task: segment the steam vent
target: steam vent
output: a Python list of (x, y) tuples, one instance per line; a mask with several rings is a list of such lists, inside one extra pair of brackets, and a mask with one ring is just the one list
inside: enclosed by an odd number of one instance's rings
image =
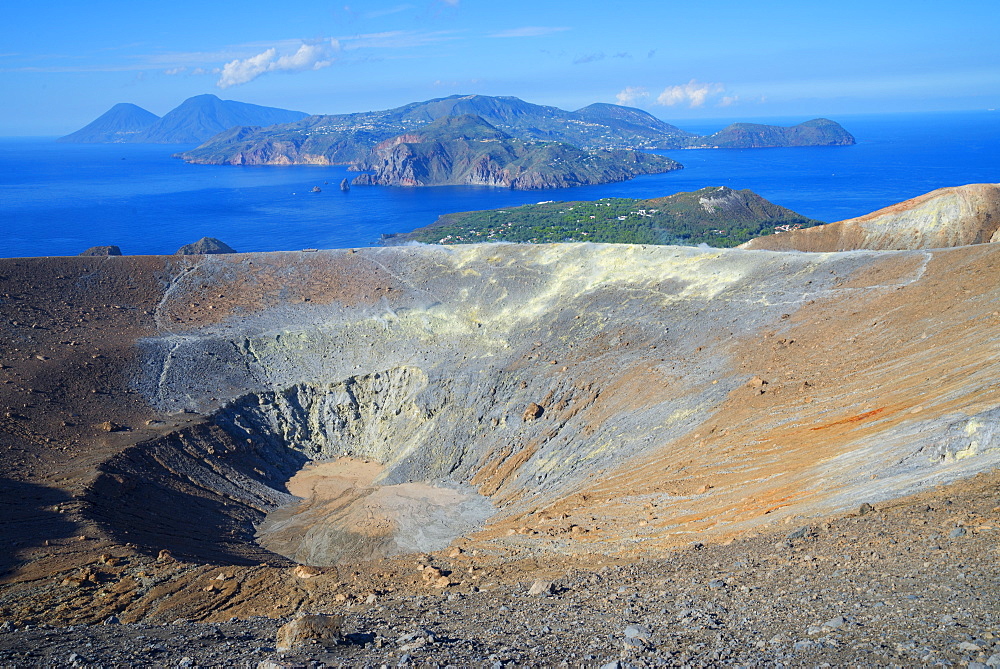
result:
[[(228, 620), (230, 616), (290, 614), (310, 601), (303, 576), (338, 573), (331, 594), (350, 589), (352, 564), (407, 565), (467, 555), (514, 575), (574, 560), (596, 565), (666, 558), (695, 544), (710, 546), (763, 537), (850, 516), (863, 504), (875, 509), (989, 472), (1000, 462), (999, 245), (984, 243), (950, 248), (813, 252), (585, 244), (429, 246), (185, 256), (32, 258), (0, 260), (4, 487), (4, 610), (9, 618), (95, 623), (114, 613), (124, 620)], [(926, 197), (890, 211), (906, 240), (918, 225), (941, 225), (941, 201)], [(477, 566), (454, 565), (449, 587), (469, 590)], [(987, 197), (953, 188), (934, 197)], [(122, 571), (132, 559), (145, 576)]]

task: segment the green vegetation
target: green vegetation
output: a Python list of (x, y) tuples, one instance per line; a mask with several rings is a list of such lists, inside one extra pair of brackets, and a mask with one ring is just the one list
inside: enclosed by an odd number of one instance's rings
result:
[(548, 202), (503, 209), (446, 214), (431, 225), (412, 232), (386, 237), (386, 244), (397, 244), (409, 241), (443, 244), (453, 244), (498, 241), (536, 243), (581, 241), (615, 243), (699, 245), (703, 243), (716, 247), (732, 247), (753, 238), (783, 230), (810, 227), (822, 223), (771, 203), (749, 190), (735, 190), (724, 187), (709, 187), (690, 193), (678, 193), (664, 198), (646, 199), (607, 198), (588, 202)]

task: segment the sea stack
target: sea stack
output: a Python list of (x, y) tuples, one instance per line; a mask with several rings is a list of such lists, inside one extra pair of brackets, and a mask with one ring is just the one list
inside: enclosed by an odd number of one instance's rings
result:
[(340, 184), (340, 190), (344, 192), (348, 192), (351, 188), (349, 180), (345, 177)]

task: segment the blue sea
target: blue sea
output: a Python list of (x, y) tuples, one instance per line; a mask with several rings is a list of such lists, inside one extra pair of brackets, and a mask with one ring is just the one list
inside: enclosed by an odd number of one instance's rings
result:
[[(856, 146), (749, 150), (688, 150), (660, 152), (682, 162), (684, 170), (600, 186), (529, 192), (481, 187), (392, 188), (358, 186), (345, 193), (337, 187), (343, 178), (356, 176), (342, 167), (288, 166), (192, 166), (170, 156), (190, 146), (146, 145), (79, 145), (55, 143), (54, 138), (0, 138), (0, 257), (75, 255), (93, 245), (117, 244), (125, 254), (168, 254), (204, 236), (218, 237), (239, 251), (292, 250), (306, 248), (343, 248), (377, 245), (383, 233), (403, 232), (432, 223), (443, 213), (504, 207), (547, 200), (588, 200), (606, 197), (657, 197), (714, 185), (748, 189), (803, 215), (828, 222), (861, 215), (938, 188), (980, 182), (1000, 183), (1000, 112), (836, 116), (857, 139)], [(721, 129), (728, 120), (680, 124), (684, 129), (705, 134)], [(787, 126), (803, 118), (761, 120)]]

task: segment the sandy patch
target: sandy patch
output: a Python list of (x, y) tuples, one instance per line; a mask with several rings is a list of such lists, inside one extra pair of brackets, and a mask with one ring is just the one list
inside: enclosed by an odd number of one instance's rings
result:
[(474, 492), (472, 488), (451, 483), (429, 483), (419, 482), (382, 486), (374, 482), (385, 469), (381, 464), (350, 458), (341, 458), (335, 461), (309, 464), (287, 482), (288, 491), (302, 500), (269, 513), (258, 529), (257, 542), (266, 548), (304, 564), (331, 565), (347, 561), (370, 559), (412, 552), (440, 550), (448, 546), (453, 539), (479, 527), (495, 511), (488, 499)]

